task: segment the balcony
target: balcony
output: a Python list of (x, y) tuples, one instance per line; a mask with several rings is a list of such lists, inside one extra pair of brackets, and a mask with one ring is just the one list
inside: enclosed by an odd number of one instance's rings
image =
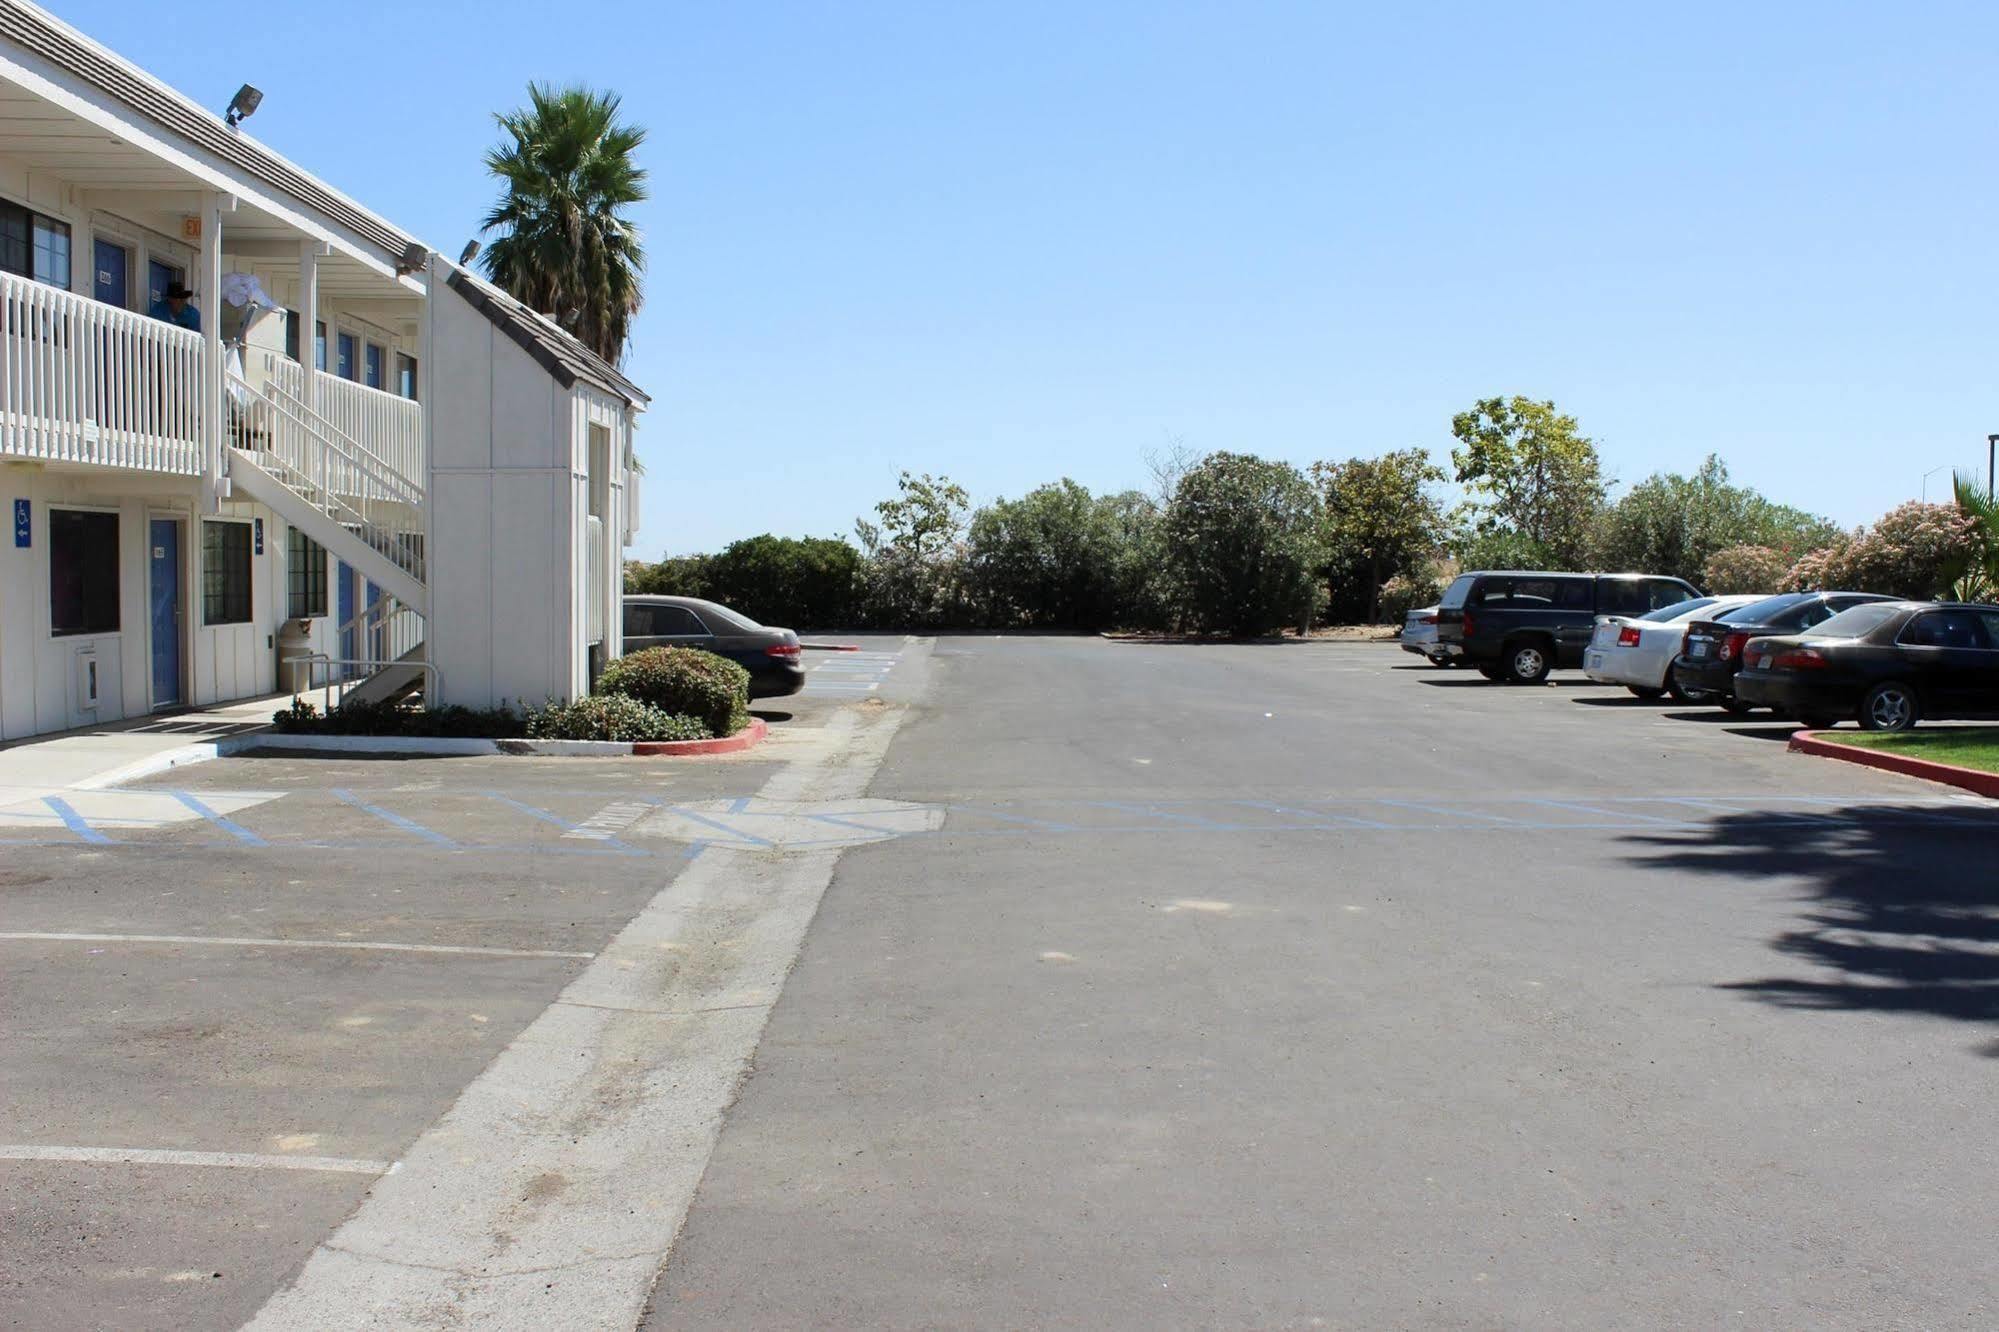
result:
[(123, 468), (192, 476), (204, 472), (200, 419), (202, 339), (199, 334), (12, 274), (0, 273), (0, 315), (4, 315), (4, 333), (0, 333), (0, 457)]

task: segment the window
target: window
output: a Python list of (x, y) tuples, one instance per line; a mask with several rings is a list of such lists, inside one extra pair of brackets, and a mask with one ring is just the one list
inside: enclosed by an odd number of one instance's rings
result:
[(386, 352), (382, 346), (371, 342), (366, 344), (364, 350), (364, 383), (370, 388), (381, 389), (385, 387), (384, 376), (385, 372)]
[(251, 620), (251, 558), (252, 528), (249, 522), (211, 520), (203, 522), (203, 566), (202, 570), (204, 621), (206, 625), (245, 623)]
[(301, 355), (301, 331), (300, 316), (296, 310), (285, 309), (285, 355), (295, 362), (299, 362)]
[(71, 283), (71, 230), (67, 224), (7, 201), (0, 201), (0, 269), (66, 289)]
[(328, 562), (325, 548), (296, 528), (289, 528), (287, 557), (288, 613), (290, 619), (324, 617), (327, 613)]
[(1641, 615), (1655, 608), (1649, 597), (1646, 584), (1642, 580), (1621, 578), (1606, 578), (1599, 581), (1598, 609), (1601, 613), (1622, 616)]
[(1715, 604), (1717, 598), (1699, 597), (1675, 602), (1655, 609), (1637, 617), (1643, 621), (1659, 623), (1669, 622), (1690, 616)]
[(1903, 645), (1952, 649), (1979, 649), (1986, 646), (1981, 618), (1977, 613), (1969, 611), (1941, 611), (1916, 616), (1903, 630), (1898, 641)]
[(326, 327), (324, 321), (315, 321), (314, 365), (316, 370), (323, 372), (327, 367)]
[(54, 636), (119, 632), (120, 627), (118, 561), (118, 514), (106, 512), (51, 509), (49, 519), (51, 627)]
[(610, 432), (606, 427), (593, 423), (588, 426), (587, 439), (588, 489), (587, 502), (589, 516), (602, 518), (607, 515), (610, 490)]
[(418, 396), (418, 364), (415, 358), (403, 353), (397, 353), (397, 392), (405, 398), (415, 400)]
[(335, 372), (339, 377), (352, 381), (356, 379), (358, 374), (357, 353), (357, 341), (354, 335), (342, 332), (336, 335), (336, 348), (337, 362)]
[(691, 611), (681, 606), (638, 603), (627, 605), (624, 610), (624, 635), (637, 638), (671, 636), (707, 636), (710, 632)]

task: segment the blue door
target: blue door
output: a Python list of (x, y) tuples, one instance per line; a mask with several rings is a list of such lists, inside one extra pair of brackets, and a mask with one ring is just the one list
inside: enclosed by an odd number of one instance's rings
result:
[(179, 520), (154, 518), (149, 523), (149, 588), (152, 700), (154, 708), (180, 704), (183, 700), (181, 680), (181, 525)]
[(149, 261), (148, 274), (147, 311), (165, 300), (165, 293), (170, 286), (184, 282), (185, 275), (182, 269), (156, 259)]
[(94, 245), (94, 271), (93, 294), (98, 301), (121, 308), (127, 308), (129, 295), (128, 251), (122, 246), (99, 238)]
[[(339, 657), (350, 661), (360, 657), (360, 630), (355, 622), (357, 610), (355, 592), (355, 577), (350, 567), (343, 561), (338, 564), (336, 576), (338, 623), (341, 627)], [(353, 672), (352, 668), (343, 667), (336, 673), (342, 678), (348, 678)]]

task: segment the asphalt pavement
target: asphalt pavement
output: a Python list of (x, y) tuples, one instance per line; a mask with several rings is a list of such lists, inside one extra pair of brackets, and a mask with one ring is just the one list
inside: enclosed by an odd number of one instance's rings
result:
[(931, 644), (872, 637), (792, 699), (764, 702), (774, 738), (750, 753), (705, 761), (238, 757), (62, 799), (58, 817), (0, 828), (0, 1327), (415, 1327), (1967, 1327), (1999, 1324), (1991, 1083), (1999, 1053), (1999, 808), (1918, 782), (1785, 752), (1786, 725), (1639, 701), (1568, 674), (1530, 690), (1427, 667), (1383, 645), (1151, 645), (1062, 637), (950, 636)]
[(649, 1327), (1943, 1327), (1999, 1323), (1991, 1238), (1999, 1213), (1991, 1096), (1999, 1007), (1992, 863), (1999, 814), (1931, 787), (1785, 752), (1786, 725), (1641, 702), (1566, 673), (1545, 689), (1501, 687), (1373, 645), (1162, 646), (1075, 639), (963, 637), (938, 642), (931, 685), (874, 783), (875, 797), (951, 810), (940, 831), (857, 848), (843, 858), (657, 1289)]

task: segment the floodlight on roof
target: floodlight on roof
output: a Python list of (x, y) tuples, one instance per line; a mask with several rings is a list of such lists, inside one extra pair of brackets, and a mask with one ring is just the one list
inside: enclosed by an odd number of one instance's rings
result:
[(226, 123), (233, 128), (239, 126), (241, 121), (247, 118), (257, 110), (263, 98), (262, 92), (252, 85), (246, 83), (240, 87), (229, 104), (225, 114)]

